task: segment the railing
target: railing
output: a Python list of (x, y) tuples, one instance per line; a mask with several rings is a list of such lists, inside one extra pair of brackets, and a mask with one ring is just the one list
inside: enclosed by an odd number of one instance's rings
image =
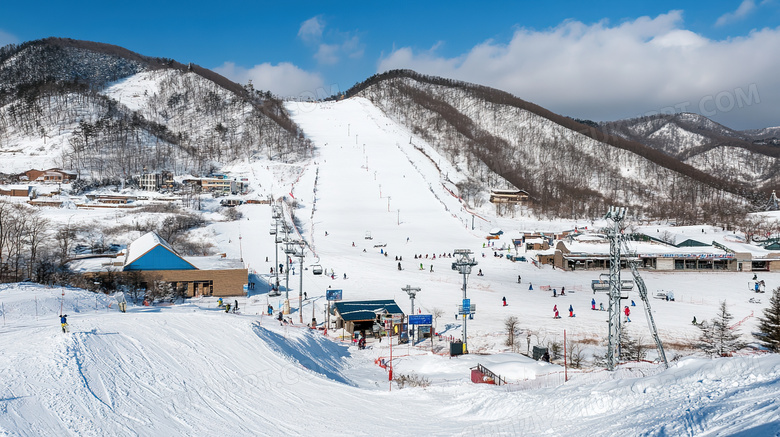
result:
[(476, 365), (478, 366), (470, 369), (476, 369), (480, 373), (484, 375), (488, 380), (487, 382), (491, 382), (494, 384), (499, 386), (508, 384), (505, 379), (486, 368), (480, 364)]

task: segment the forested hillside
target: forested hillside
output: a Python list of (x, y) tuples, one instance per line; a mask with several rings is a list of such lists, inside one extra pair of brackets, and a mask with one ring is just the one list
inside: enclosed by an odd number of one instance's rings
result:
[(600, 128), (608, 134), (638, 142), (661, 151), (686, 163), (704, 172), (709, 172), (732, 184), (744, 184), (758, 191), (769, 192), (777, 187), (780, 180), (780, 143), (777, 138), (777, 129), (766, 129), (742, 132), (732, 130), (698, 114), (681, 113), (679, 114), (662, 114), (599, 124)]
[(169, 59), (145, 57), (115, 46), (89, 42), (51, 38), (3, 48), (0, 52), (0, 155), (8, 162), (3, 171), (24, 171), (31, 161), (41, 166), (58, 166), (79, 172), (81, 178), (101, 183), (129, 181), (131, 177), (144, 171), (169, 170), (177, 174), (207, 172), (231, 160), (247, 159), (256, 154), (285, 161), (302, 159), (310, 150), (310, 145), (287, 115), (280, 101), (268, 93), (234, 83), (210, 71), (194, 65), (185, 65)]
[(460, 186), (467, 200), (471, 192), (513, 186), (531, 193), (536, 212), (549, 216), (596, 217), (602, 215), (606, 204), (628, 205), (641, 216), (670, 219), (683, 223), (701, 221), (726, 222), (726, 217), (743, 212), (753, 194), (748, 186), (701, 171), (655, 149), (620, 137), (607, 135), (597, 128), (552, 113), (540, 107), (498, 90), (446, 79), (430, 77), (399, 70), (375, 76), (349, 90), (344, 97), (358, 95), (366, 97), (421, 136), (472, 176), (471, 184)]

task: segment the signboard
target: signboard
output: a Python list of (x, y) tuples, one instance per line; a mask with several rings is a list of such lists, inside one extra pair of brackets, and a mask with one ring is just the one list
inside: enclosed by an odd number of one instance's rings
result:
[(400, 321), (403, 319), (403, 315), (401, 314), (391, 314), (390, 317), (391, 320), (394, 321)]
[(408, 319), (409, 324), (412, 325), (431, 325), (432, 323), (432, 315), (410, 315)]
[(469, 313), (470, 311), (470, 299), (463, 299), (462, 303), (463, 309), (463, 310), (465, 313)]
[(476, 304), (474, 304), (469, 307), (468, 311), (461, 305), (458, 306), (458, 314), (462, 315), (467, 314), (475, 314), (476, 312)]
[(392, 328), (392, 321), (388, 319), (384, 321), (384, 329), (388, 331)]
[(326, 291), (326, 297), (327, 301), (341, 301), (342, 299), (342, 294), (343, 290), (339, 289), (329, 289), (327, 290)]

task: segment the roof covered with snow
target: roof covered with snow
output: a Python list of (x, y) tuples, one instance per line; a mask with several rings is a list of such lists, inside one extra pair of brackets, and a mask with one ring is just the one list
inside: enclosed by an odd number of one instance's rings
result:
[(128, 246), (127, 255), (125, 262), (126, 267), (131, 264), (156, 247), (160, 245), (175, 255), (178, 255), (168, 242), (163, 239), (155, 232), (152, 231), (145, 234), (134, 241)]
[(336, 302), (334, 306), (336, 310), (345, 321), (365, 321), (375, 319), (377, 314), (404, 314), (403, 312), (394, 300), (390, 299), (388, 300), (352, 301), (346, 301)]

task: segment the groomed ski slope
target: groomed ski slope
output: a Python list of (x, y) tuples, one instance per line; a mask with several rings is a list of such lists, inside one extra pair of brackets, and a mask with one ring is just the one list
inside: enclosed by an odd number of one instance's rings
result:
[(715, 360), (685, 359), (662, 374), (646, 378), (617, 380), (593, 384), (571, 383), (561, 387), (512, 392), (463, 380), (440, 386), (387, 390), (386, 373), (373, 364), (371, 351), (350, 350), (306, 329), (282, 326), (270, 317), (227, 314), (215, 308), (213, 298), (173, 307), (131, 307), (124, 315), (102, 298), (96, 311), (94, 293), (72, 289), (65, 290), (65, 312), (69, 314), (70, 333), (60, 333), (58, 319), (61, 290), (37, 286), (5, 285), (0, 290), (6, 317), (1, 336), (0, 435), (302, 435), (374, 435), (378, 428), (391, 435), (729, 435), (742, 430), (752, 435), (775, 435), (780, 429), (777, 394), (780, 389), (780, 358), (776, 355)]
[[(395, 358), (396, 371), (430, 377), (431, 387), (388, 390), (387, 373), (373, 362), (388, 355), (386, 341), (362, 352), (301, 327), (281, 326), (275, 319), (258, 315), (268, 303), (279, 308), (279, 298), (268, 299), (263, 288), (274, 259), (269, 206), (242, 205), (243, 220), (208, 226), (220, 251), (244, 261), (257, 272), (258, 290), (240, 299), (241, 314), (227, 314), (216, 309), (216, 298), (195, 299), (181, 306), (131, 307), (123, 315), (108, 298), (77, 289), (65, 289), (64, 310), (69, 316), (71, 333), (59, 332), (60, 289), (24, 284), (0, 285), (3, 316), (0, 336), (0, 435), (384, 435), (736, 435), (779, 435), (780, 358), (774, 354), (713, 360), (684, 358), (655, 376), (601, 381), (575, 377), (566, 385), (530, 390), (471, 384), (467, 369), (479, 362), (518, 378), (533, 378), (547, 369), (516, 354), (478, 355), (456, 358), (427, 354)], [(295, 212), (310, 249), (304, 262), (335, 270), (336, 280), (304, 272), (304, 288), (310, 298), (303, 304), (303, 321), (309, 322), (312, 312), (322, 322), (323, 296), (328, 287), (344, 289), (344, 299), (394, 298), (405, 311), (410, 301), (401, 288), (408, 284), (422, 288), (414, 304), (426, 313), (437, 307), (445, 310), (437, 329), (447, 335), (460, 336), (460, 324), (453, 316), (461, 297), (461, 278), (439, 254), (459, 248), (473, 249), (486, 276), (469, 278), (469, 296), (479, 309), (469, 325), (471, 351), (497, 354), (506, 350), (503, 319), (516, 314), (522, 329), (534, 331), (533, 343), (562, 338), (564, 328), (572, 338), (603, 338), (606, 313), (588, 310), (592, 296), (587, 287), (599, 272), (563, 272), (494, 258), (492, 250), (482, 248), (486, 228), (501, 227), (506, 231), (566, 229), (593, 223), (540, 223), (532, 219), (476, 221), (477, 230), (470, 230), (471, 217), (446, 190), (432, 161), (413, 146), (428, 147), (361, 98), (341, 102), (287, 107), (317, 147), (316, 155), (289, 184), (266, 185), (276, 196), (291, 194), (300, 202)], [(751, 274), (711, 273), (667, 274), (644, 274), (649, 289), (675, 289), (678, 302), (653, 301), (654, 317), (665, 340), (691, 340), (698, 330), (690, 325), (690, 317), (712, 318), (719, 300), (727, 299), (746, 340), (763, 305), (749, 304), (746, 286)], [(648, 339), (644, 316), (637, 306), (630, 329)], [(582, 290), (557, 298), (539, 290), (541, 284)], [(260, 164), (246, 168), (258, 180), (270, 180)], [(423, 259), (423, 271), (413, 254), (437, 254), (437, 260)], [(291, 297), (298, 297), (298, 275), (290, 277)], [(778, 274), (764, 274), (768, 286), (780, 283)], [(551, 306), (558, 305), (564, 319), (553, 321)], [(441, 161), (438, 165), (455, 181), (454, 170)], [(570, 303), (575, 308), (576, 318), (565, 318)], [(411, 349), (400, 347), (394, 353), (404, 355)], [(399, 273), (395, 256), (404, 257)], [(496, 245), (510, 243), (506, 235)], [(510, 306), (500, 306), (505, 295)]]

